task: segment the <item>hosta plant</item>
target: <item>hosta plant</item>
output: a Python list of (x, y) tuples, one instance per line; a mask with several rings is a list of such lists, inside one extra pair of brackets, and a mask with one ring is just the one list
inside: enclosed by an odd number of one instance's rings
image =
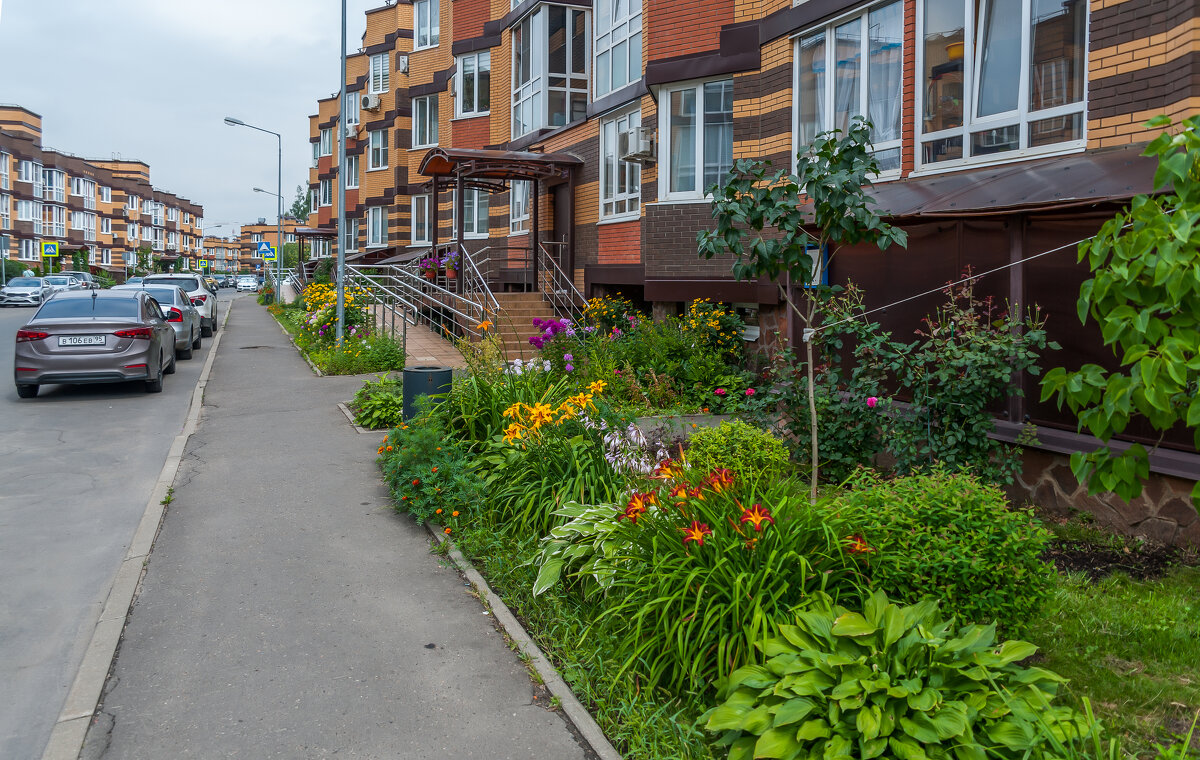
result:
[(699, 719), (708, 731), (721, 734), (717, 744), (728, 746), (730, 760), (761, 758), (835, 758), (915, 760), (968, 760), (1038, 758), (1054, 755), (1054, 746), (1086, 736), (1094, 724), (1071, 709), (1051, 704), (1063, 678), (1047, 670), (1018, 664), (1037, 650), (1034, 645), (1020, 641), (996, 642), (995, 626), (956, 626), (954, 618), (942, 619), (934, 601), (903, 607), (891, 603), (881, 591), (868, 598), (861, 612), (823, 605), (796, 612), (794, 625), (779, 625), (779, 636), (760, 643), (766, 664), (741, 667), (720, 686), (721, 703)]

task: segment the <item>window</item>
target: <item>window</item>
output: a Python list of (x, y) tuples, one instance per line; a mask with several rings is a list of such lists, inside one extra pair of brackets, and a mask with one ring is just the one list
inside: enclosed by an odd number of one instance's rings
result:
[(358, 242), (359, 220), (355, 219), (345, 219), (346, 225), (344, 236), (344, 249), (348, 252), (358, 251)]
[(368, 170), (386, 169), (388, 165), (388, 134), (386, 130), (375, 130), (368, 133), (369, 155)]
[(387, 221), (385, 207), (377, 206), (367, 207), (367, 247), (376, 247), (386, 245), (387, 239), (387, 231), (386, 227)]
[(639, 212), (641, 167), (637, 164), (619, 160), (624, 148), (628, 147), (625, 137), (630, 131), (641, 125), (641, 113), (639, 109), (601, 122), (601, 217), (615, 217), (635, 215)]
[(371, 94), (382, 94), (388, 92), (390, 84), (389, 53), (384, 52), (370, 56), (369, 64), (368, 91)]
[(19, 242), (19, 259), (27, 261), (37, 261), (40, 257), (40, 241), (29, 239), (21, 239)]
[(667, 107), (660, 109), (660, 132), (664, 137), (662, 144), (662, 164), (667, 170), (660, 172), (664, 198), (702, 198), (711, 184), (722, 182), (732, 165), (733, 127), (733, 80), (719, 80), (667, 91)]
[(461, 116), (474, 116), (487, 114), (490, 110), (490, 52), (482, 51), (457, 58), (457, 81), (455, 86), (456, 100), (456, 115)]
[(354, 189), (359, 187), (359, 155), (348, 155), (344, 158), (346, 159), (344, 177), (345, 187), (348, 189)]
[(32, 221), (36, 221), (40, 223), (42, 219), (42, 204), (36, 201), (24, 200), (17, 200), (17, 221), (27, 222)]
[(251, 233), (251, 242), (256, 244), (262, 241), (263, 238), (261, 233)]
[(137, 210), (139, 206), (139, 198), (135, 195), (127, 195), (126, 205), (126, 209), (133, 210)]
[(320, 149), (319, 138), (311, 142), (312, 148), (312, 152), (311, 167), (314, 168), (318, 167), (319, 163)]
[(310, 198), (309, 205), (310, 213), (316, 210), (319, 205), (319, 190), (314, 188), (310, 190)]
[(320, 130), (320, 156), (331, 156), (333, 151), (332, 128), (325, 128)]
[[(467, 189), (464, 195), (464, 237), (487, 238), (489, 231), (489, 194), (486, 190), (472, 189)], [(451, 198), (452, 217), (451, 222), (452, 235), (457, 235), (457, 204), (456, 191), (452, 189)]]
[[(43, 214), (45, 226), (45, 233), (49, 236), (61, 238), (65, 237), (66, 233), (66, 207), (50, 204), (45, 204), (43, 208)], [(82, 229), (82, 225), (74, 228), (76, 229)]]
[(354, 92), (347, 92), (344, 107), (344, 122), (347, 126), (352, 125), (356, 125), (360, 123), (360, 92), (356, 91)]
[(642, 58), (641, 41), (642, 0), (595, 0), (595, 41), (594, 45), (595, 55), (596, 96), (599, 97), (640, 79)]
[(138, 224), (134, 222), (128, 222), (126, 226), (126, 236), (127, 240), (134, 241), (138, 240)]
[(100, 198), (101, 202), (110, 204), (112, 201), (112, 191), (111, 187), (105, 186), (100, 186)]
[(65, 203), (65, 185), (66, 175), (62, 170), (47, 169), (43, 171), (43, 198), (46, 200), (61, 203)]
[(0, 189), (5, 190), (10, 189), (10, 168), (11, 154), (0, 151)]
[(41, 164), (30, 160), (21, 160), (18, 164), (18, 181), (32, 183), (34, 195), (41, 196), (43, 191), (43, 168)]
[(411, 243), (414, 245), (431, 243), (430, 219), (430, 195), (417, 195), (412, 197), (411, 216)]
[(918, 69), (921, 76), (918, 162), (923, 166), (960, 161), (981, 161), (1084, 146), (1084, 104), (1086, 3), (1076, 0), (924, 0), (918, 12)]
[(438, 95), (432, 95), (414, 98), (412, 102), (412, 129), (412, 148), (435, 146), (438, 141)]
[(178, 210), (173, 207), (166, 209), (166, 217), (168, 221), (172, 222), (176, 222), (178, 217)]
[(332, 206), (332, 179), (323, 179), (319, 181), (320, 203), (321, 206)]
[(588, 61), (585, 11), (548, 4), (539, 8), (513, 28), (512, 137), (516, 138), (544, 127), (557, 127), (586, 117), (588, 86)]
[(153, 230), (151, 227), (143, 225), (140, 229), (141, 231), (141, 239), (144, 241), (148, 241), (152, 240), (153, 236)]
[(76, 231), (83, 231), (85, 240), (94, 241), (96, 238), (96, 215), (90, 213), (78, 211), (71, 211), (71, 228)]
[(527, 233), (529, 229), (530, 215), (529, 207), (531, 186), (529, 181), (513, 180), (510, 185), (509, 199), (510, 207), (510, 234)]
[(100, 230), (102, 234), (111, 235), (112, 233), (112, 220), (107, 217), (101, 217), (101, 228)]
[(440, 31), (440, 18), (439, 0), (415, 0), (413, 4), (414, 8), (416, 49), (435, 46), (439, 43)]
[(96, 208), (96, 185), (94, 181), (79, 177), (73, 177), (71, 180), (71, 195), (74, 197), (79, 197), (83, 199), (84, 208), (91, 210)]
[(11, 229), (11, 196), (6, 194), (0, 194), (0, 229)]
[(107, 266), (112, 264), (112, 258), (111, 249), (104, 248), (100, 250), (100, 264)]
[[(900, 170), (903, 42), (903, 11), (901, 2), (891, 2), (802, 36), (798, 41), (796, 82), (796, 152), (801, 151), (822, 132), (836, 129), (847, 131), (854, 116), (864, 116), (873, 123), (873, 149), (880, 171)], [(825, 72), (833, 72), (831, 83)]]
[(290, 244), (296, 242), (296, 237), (295, 233), (285, 233), (285, 242)]
[(174, 250), (178, 249), (178, 237), (177, 233), (172, 231), (172, 232), (167, 233), (166, 240), (166, 244), (169, 249)]

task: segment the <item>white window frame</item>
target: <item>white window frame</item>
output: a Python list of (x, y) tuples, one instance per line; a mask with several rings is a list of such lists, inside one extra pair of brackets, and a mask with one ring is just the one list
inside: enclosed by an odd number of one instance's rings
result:
[(319, 183), (317, 188), (310, 188), (309, 194), (310, 196), (309, 201), (310, 213), (314, 213), (319, 206)]
[(178, 221), (178, 211), (175, 207), (170, 207), (166, 209), (166, 217), (167, 221), (174, 222)]
[[(601, 221), (619, 221), (639, 218), (641, 211), (641, 166), (635, 163), (622, 161), (619, 154), (620, 135), (622, 131), (642, 126), (640, 105), (601, 119), (599, 131), (599, 161), (600, 171), (599, 194), (599, 212)], [(626, 189), (623, 193), (616, 190), (620, 171), (625, 173)], [(626, 208), (617, 210), (622, 203)], [(611, 141), (611, 154), (607, 152)]]
[(6, 152), (0, 151), (0, 190), (9, 190), (11, 181), (10, 168), (10, 164), (12, 156)]
[(320, 130), (319, 142), (320, 146), (320, 156), (331, 156), (333, 152), (333, 128), (324, 128)]
[[(712, 198), (706, 192), (704, 176), (705, 172), (704, 163), (705, 131), (703, 102), (705, 84), (734, 81), (728, 77), (718, 77), (713, 79), (696, 80), (665, 87), (660, 91), (658, 112), (660, 137), (658, 171), (659, 190), (658, 196), (661, 201), (702, 201)], [(689, 90), (694, 91), (697, 105), (696, 111), (695, 190), (670, 191), (671, 159), (670, 100), (673, 93)]]
[(66, 208), (60, 205), (47, 203), (43, 207), (43, 215), (45, 222), (45, 234), (50, 237), (65, 238), (66, 234), (67, 220), (67, 215)]
[(439, 124), (438, 111), (439, 102), (437, 94), (412, 98), (412, 149), (437, 146), (438, 141)]
[(377, 95), (386, 93), (390, 86), (390, 54), (386, 52), (371, 55), (369, 60), (368, 93)]
[(17, 221), (26, 222), (35, 222), (41, 223), (43, 216), (43, 205), (40, 201), (25, 199), (17, 199)]
[[(388, 148), (388, 132), (385, 128), (381, 130), (373, 130), (368, 132), (368, 171), (374, 171), (383, 170), (388, 168), (388, 158), (387, 154)], [(381, 164), (377, 164), (376, 161), (380, 156), (383, 160)]]
[[(593, 74), (595, 97), (598, 98), (640, 81), (642, 77), (642, 0), (593, 0)], [(617, 48), (622, 46), (627, 68), (625, 81), (616, 84), (612, 77), (615, 66)], [(600, 86), (603, 72), (608, 72), (607, 86)], [(622, 10), (621, 15), (614, 16), (613, 9)], [(629, 65), (636, 58), (637, 67)]]
[(91, 210), (96, 209), (96, 183), (89, 179), (82, 177), (71, 177), (71, 196), (83, 199), (84, 208)]
[(431, 198), (429, 194), (411, 196), (410, 237), (410, 242), (412, 246), (430, 245), (431, 241)]
[(355, 189), (359, 188), (359, 170), (360, 164), (359, 155), (355, 154), (347, 154), (345, 158), (346, 162), (344, 173), (345, 189)]
[(332, 179), (328, 179), (319, 180), (320, 200), (320, 205), (323, 207), (328, 207), (332, 206)]
[(311, 142), (312, 151), (311, 164), (310, 168), (317, 168), (319, 164), (320, 150), (320, 142), (319, 137), (317, 139)]
[[(915, 70), (917, 81), (915, 105), (914, 175), (934, 174), (967, 166), (981, 166), (1008, 163), (1034, 157), (1083, 151), (1087, 146), (1088, 62), (1090, 40), (1086, 30), (1080, 43), (1083, 47), (1081, 59), (1082, 97), (1077, 102), (1035, 111), (1030, 111), (1031, 25), (1031, 0), (1022, 0), (1020, 59), (1023, 67), (1018, 82), (1017, 110), (981, 118), (974, 116), (979, 83), (976, 73), (980, 66), (980, 50), (976, 50), (975, 29), (975, 3), (990, 0), (964, 0), (963, 103), (962, 126), (924, 133), (923, 117), (925, 106), (925, 1), (921, 0), (917, 7)], [(1080, 139), (1029, 148), (1029, 123), (1054, 118), (1068, 118), (1080, 114)], [(1015, 125), (1019, 128), (1019, 149), (974, 156), (970, 156), (971, 134)], [(923, 162), (923, 143), (961, 136), (963, 153), (961, 158), (927, 163)]]
[(126, 210), (132, 210), (137, 211), (140, 206), (140, 200), (136, 195), (128, 194), (127, 195), (125, 206)]
[(343, 119), (346, 126), (359, 125), (361, 116), (360, 105), (361, 91), (347, 91), (343, 110), (344, 115)]
[[(457, 117), (478, 117), (490, 114), (490, 80), (491, 76), (490, 57), (490, 51), (485, 50), (457, 57), (454, 90), (455, 112)], [(472, 103), (466, 103), (464, 98), (466, 90), (464, 83), (469, 69), (474, 78), (474, 83), (473, 87), (474, 95)], [(480, 92), (486, 92), (488, 96), (488, 108), (480, 108)], [(486, 87), (480, 87), (480, 73), (488, 72), (488, 83)]]
[(509, 236), (529, 234), (530, 224), (530, 207), (532, 182), (524, 180), (512, 180), (509, 187), (509, 215), (510, 221)]
[(112, 235), (112, 220), (108, 217), (101, 217), (100, 224), (100, 234)]
[(262, 233), (251, 233), (251, 242), (255, 244), (262, 242), (263, 238)]
[(112, 257), (111, 249), (107, 248), (100, 249), (100, 264), (106, 266), (111, 265)]
[(126, 222), (126, 239), (129, 241), (136, 241), (138, 238), (138, 224), (135, 222)]
[(66, 203), (66, 176), (64, 171), (55, 169), (43, 169), (43, 200), (59, 203)]
[(355, 252), (359, 250), (358, 245), (359, 219), (345, 219), (346, 227), (343, 242), (346, 252)]
[(32, 239), (23, 239), (19, 240), (19, 259), (25, 261), (38, 261), (40, 258), (40, 241)]
[(436, 47), (439, 43), (440, 37), (440, 0), (413, 0), (413, 12), (414, 50), (418, 50)]
[(12, 222), (11, 215), (12, 217), (11, 205), (12, 197), (8, 194), (0, 194), (0, 230), (10, 229)]
[[(582, 94), (585, 101), (590, 97), (591, 88), (589, 82), (592, 65), (592, 36), (590, 32), (590, 17), (585, 9), (575, 7), (540, 5), (512, 27), (514, 38), (510, 59), (511, 99), (511, 137), (515, 139), (547, 127), (559, 128), (571, 123), (572, 94)], [(565, 9), (567, 31), (572, 28), (571, 21), (573, 13), (582, 13), (584, 17), (584, 73), (578, 74), (573, 72), (572, 48), (567, 39), (566, 44), (566, 72), (549, 72), (549, 12), (551, 8)], [(550, 92), (563, 92), (565, 111), (562, 124), (554, 124), (550, 112)], [(523, 41), (528, 39), (529, 79), (523, 83), (518, 81), (520, 67), (518, 61), (524, 42), (519, 46), (514, 39), (518, 33)], [(550, 79), (560, 77), (564, 80), (565, 86), (549, 86)], [(582, 80), (582, 86), (575, 85), (574, 80)]]
[(367, 248), (386, 246), (388, 238), (386, 206), (367, 206)]
[[(468, 188), (464, 196), (464, 239), (487, 239), (490, 235), (490, 193), (476, 188)], [(457, 206), (456, 189), (451, 189), (451, 237), (457, 234)], [(481, 222), (483, 226), (483, 231), (478, 230)]]

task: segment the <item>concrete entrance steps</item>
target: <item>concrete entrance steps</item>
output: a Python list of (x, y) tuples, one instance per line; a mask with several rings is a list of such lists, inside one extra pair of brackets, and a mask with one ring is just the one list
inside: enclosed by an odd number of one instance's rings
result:
[(500, 308), (500, 313), (493, 317), (493, 333), (501, 339), (508, 358), (531, 358), (535, 352), (533, 347), (528, 341), (529, 337), (541, 332), (531, 324), (534, 318), (553, 319), (557, 316), (552, 307), (539, 293), (500, 293), (493, 293)]

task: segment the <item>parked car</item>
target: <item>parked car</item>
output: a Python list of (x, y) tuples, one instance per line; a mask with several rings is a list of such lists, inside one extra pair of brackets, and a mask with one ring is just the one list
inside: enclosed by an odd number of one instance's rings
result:
[(217, 293), (220, 289), (220, 285), (218, 281), (214, 278), (210, 276), (204, 276), (203, 278), (205, 282), (213, 293)]
[(100, 286), (93, 275), (89, 272), (83, 271), (64, 271), (60, 274), (73, 278), (77, 280), (82, 288), (87, 289), (98, 289)]
[(147, 285), (173, 285), (181, 287), (187, 294), (201, 315), (202, 334), (205, 338), (212, 336), (218, 325), (218, 313), (216, 293), (209, 289), (202, 276), (191, 274), (152, 274), (145, 277), (142, 284)]
[(34, 398), (42, 384), (75, 384), (143, 381), (147, 392), (161, 393), (164, 375), (175, 372), (174, 332), (157, 302), (147, 293), (135, 290), (117, 291), (92, 290), (60, 293), (43, 303), (30, 321), (17, 331), (14, 358), (14, 378), (20, 398)]
[(259, 284), (256, 278), (252, 276), (242, 276), (237, 279), (236, 291), (241, 292), (245, 291), (252, 292), (257, 292), (259, 288)]
[(236, 288), (236, 278), (228, 275), (220, 280), (222, 288)]
[(0, 289), (0, 306), (38, 306), (56, 292), (40, 277), (17, 277), (8, 281), (6, 285)]
[(62, 292), (82, 289), (80, 281), (64, 274), (53, 274), (42, 278), (55, 292)]
[(185, 360), (192, 359), (193, 351), (202, 347), (202, 334), (201, 319), (198, 311), (192, 304), (189, 295), (177, 286), (161, 286), (138, 284), (125, 284), (112, 287), (113, 291), (130, 290), (141, 290), (150, 295), (159, 305), (175, 333), (175, 350), (176, 358)]
[(125, 284), (138, 284), (142, 282), (144, 278), (141, 276), (132, 276), (126, 280)]

